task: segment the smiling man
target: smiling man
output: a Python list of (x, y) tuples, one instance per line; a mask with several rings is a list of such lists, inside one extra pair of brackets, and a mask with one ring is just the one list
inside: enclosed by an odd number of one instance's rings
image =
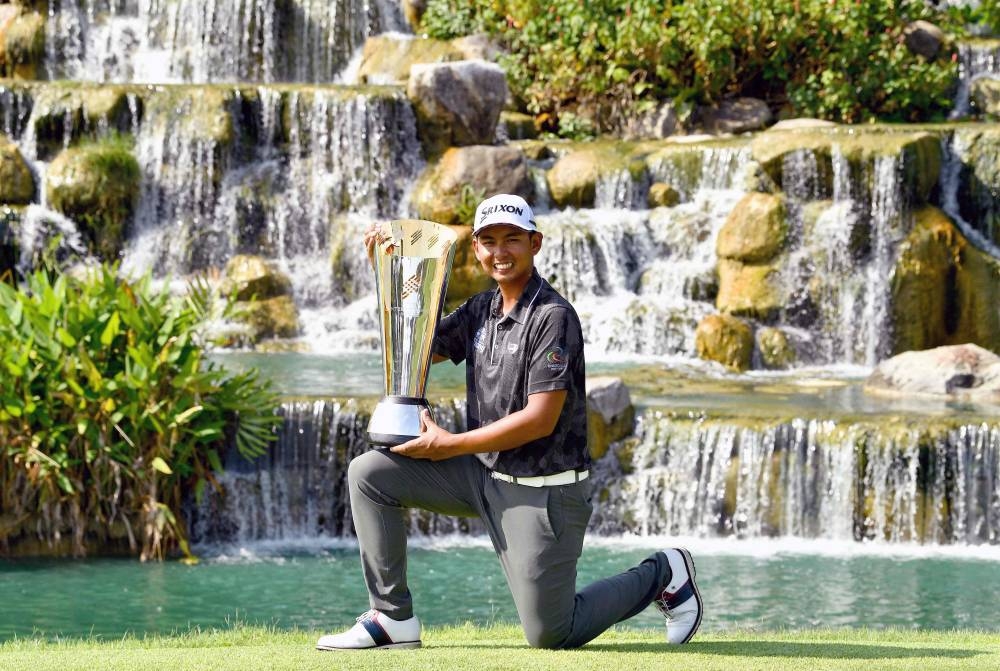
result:
[[(686, 643), (701, 623), (702, 605), (690, 553), (674, 547), (655, 553), (628, 571), (576, 590), (576, 569), (591, 511), (583, 339), (575, 309), (539, 275), (533, 262), (544, 241), (529, 205), (517, 195), (500, 194), (483, 201), (476, 210), (472, 247), (485, 272), (497, 282), (497, 290), (476, 295), (440, 322), (434, 342), (434, 361), (467, 362), (468, 432), (452, 434), (436, 424), (425, 410), (420, 437), (388, 450), (372, 450), (352, 460), (348, 473), (352, 510), (371, 607), (348, 631), (318, 639), (318, 650), (419, 647), (421, 628), (406, 581), (406, 533), (409, 508), (481, 519), (488, 531), (513, 597), (528, 643), (535, 647), (568, 648), (581, 646), (616, 623), (633, 616), (653, 603), (665, 616), (668, 643)], [(379, 233), (375, 227), (366, 232), (365, 243), (370, 255)]]

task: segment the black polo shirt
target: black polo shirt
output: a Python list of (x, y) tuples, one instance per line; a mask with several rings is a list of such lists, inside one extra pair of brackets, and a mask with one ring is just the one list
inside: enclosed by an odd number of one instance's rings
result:
[(488, 468), (510, 475), (527, 477), (553, 474), (568, 470), (589, 468), (590, 460), (587, 444), (587, 428), (584, 355), (581, 325), (574, 308), (535, 271), (515, 307), (505, 317), (502, 313), (502, 298), (499, 289), (474, 296), (439, 322), (432, 351), (457, 363), (467, 360), (467, 412), (469, 430), (485, 426), (525, 407), (530, 394), (565, 389), (567, 396), (555, 429), (551, 435), (510, 450), (476, 454)]

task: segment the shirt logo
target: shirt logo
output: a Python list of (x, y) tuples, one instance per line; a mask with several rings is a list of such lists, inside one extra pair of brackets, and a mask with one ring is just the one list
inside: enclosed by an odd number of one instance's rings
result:
[(568, 361), (565, 355), (564, 349), (560, 347), (553, 347), (546, 352), (545, 357), (547, 364), (547, 368), (551, 371), (562, 371), (566, 369), (568, 365)]
[(507, 346), (508, 352), (512, 355), (516, 353), (519, 347), (518, 343), (509, 343)]
[(485, 340), (485, 332), (484, 334), (485, 327), (480, 327), (477, 331), (474, 337), (473, 341), (473, 345), (476, 351), (482, 354), (485, 350), (486, 345)]

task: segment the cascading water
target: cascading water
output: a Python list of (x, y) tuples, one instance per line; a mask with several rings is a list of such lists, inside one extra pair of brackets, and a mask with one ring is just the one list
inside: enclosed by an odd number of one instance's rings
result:
[(962, 119), (970, 114), (970, 94), (973, 83), (980, 78), (1000, 78), (1000, 44), (994, 41), (982, 42), (962, 43), (958, 45), (959, 65), (959, 80), (956, 92), (954, 106), (950, 116), (954, 119)]
[(201, 83), (216, 82), (308, 82), (327, 83), (335, 81), (350, 58), (368, 36), (387, 31), (407, 31), (398, 3), (383, 0), (106, 0), (50, 0), (48, 12), (45, 65), (50, 79), (109, 82)]
[(864, 423), (798, 419), (755, 426), (715, 419), (669, 416), (650, 410), (639, 419), (634, 448), (606, 459), (604, 477), (597, 483), (606, 502), (595, 515), (593, 527), (600, 532), (679, 535), (753, 537), (785, 535), (836, 540), (878, 540), (898, 542), (996, 544), (1000, 539), (1000, 423), (977, 423), (919, 427), (882, 422)]

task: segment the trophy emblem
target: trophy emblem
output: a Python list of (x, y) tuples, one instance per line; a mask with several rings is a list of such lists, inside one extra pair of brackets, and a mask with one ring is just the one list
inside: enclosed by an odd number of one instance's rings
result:
[(383, 237), (375, 246), (376, 292), (380, 324), (385, 395), (373, 411), (368, 427), (368, 440), (372, 445), (385, 447), (399, 445), (419, 435), (421, 410), (430, 408), (424, 396), (432, 354), (432, 343), (444, 301), (448, 278), (454, 258), (457, 234), (446, 226), (424, 220), (396, 220), (383, 225)]

